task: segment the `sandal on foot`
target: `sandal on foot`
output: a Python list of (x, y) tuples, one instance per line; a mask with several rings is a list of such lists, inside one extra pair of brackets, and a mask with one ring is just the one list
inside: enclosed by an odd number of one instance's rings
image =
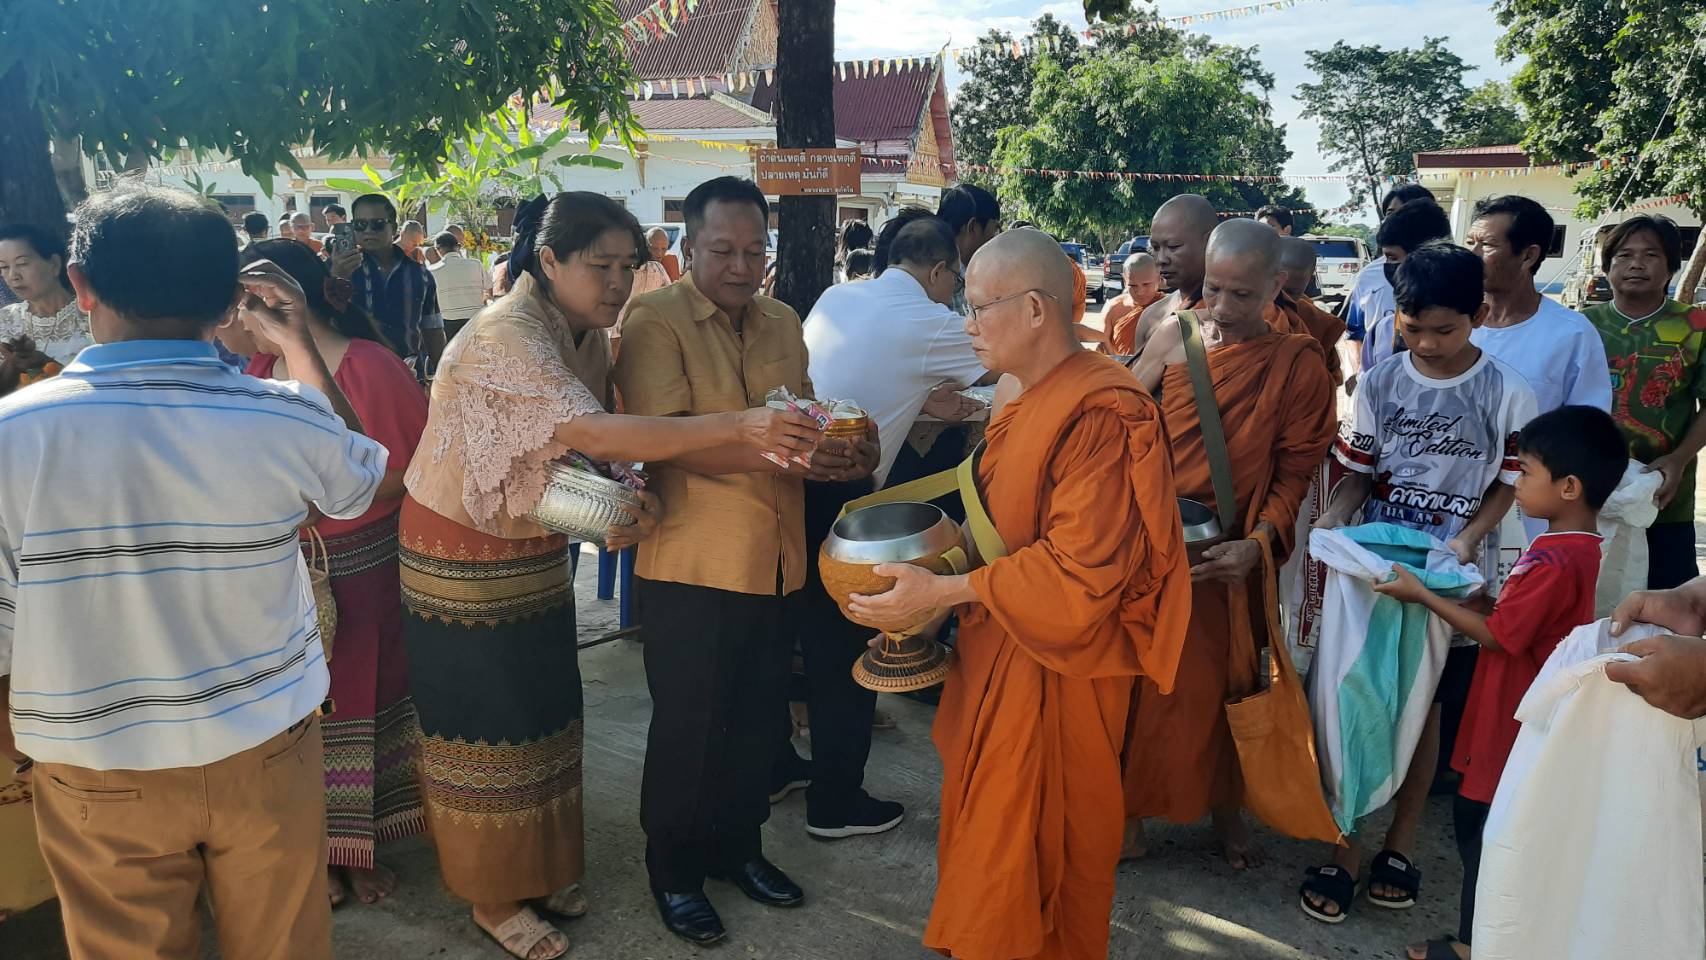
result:
[[(1342, 868), (1331, 864), (1324, 866), (1307, 868), (1305, 879), (1299, 890), (1299, 904), (1304, 913), (1314, 919), (1327, 924), (1338, 924), (1344, 921), (1356, 896), (1359, 883)], [(1312, 904), (1308, 897), (1312, 894), (1338, 909), (1336, 914), (1330, 914)]]
[[(475, 917), (475, 924), (507, 953), (519, 960), (557, 960), (568, 953), (567, 939), (558, 929), (541, 919), (531, 907), (525, 906), (514, 915), (494, 928), (488, 928)], [(564, 938), (564, 948), (541, 958), (533, 958), (532, 951), (554, 934)]]
[(560, 889), (543, 900), (535, 901), (536, 905), (548, 912), (561, 917), (572, 919), (584, 916), (588, 910), (588, 904), (577, 883)]
[[(1371, 904), (1385, 909), (1400, 910), (1412, 908), (1416, 905), (1422, 878), (1421, 872), (1410, 859), (1395, 851), (1388, 849), (1377, 854), (1372, 863), (1367, 880), (1368, 886), (1368, 899)], [(1398, 889), (1402, 893), (1395, 897), (1375, 896), (1374, 889), (1377, 885)]]
[[(1424, 960), (1462, 960), (1454, 947), (1462, 942), (1457, 937), (1448, 934), (1440, 938), (1428, 940), (1424, 943), (1425, 951)], [(1410, 957), (1410, 951), (1406, 949), (1406, 957)]]

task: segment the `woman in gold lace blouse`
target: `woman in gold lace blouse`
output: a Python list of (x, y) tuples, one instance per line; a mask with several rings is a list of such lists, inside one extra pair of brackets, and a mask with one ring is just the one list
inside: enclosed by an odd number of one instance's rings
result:
[[(474, 921), (515, 957), (544, 960), (566, 954), (567, 939), (533, 909), (575, 917), (587, 908), (577, 888), (584, 862), (581, 802), (582, 712), (568, 543), (528, 517), (546, 487), (545, 465), (574, 451), (600, 461), (656, 461), (731, 444), (774, 452), (810, 451), (818, 437), (816, 425), (803, 416), (762, 408), (689, 418), (647, 418), (611, 414), (609, 327), (616, 322), (647, 249), (639, 224), (620, 204), (601, 195), (576, 191), (538, 199), (518, 210), (511, 290), (474, 318), (446, 350), (433, 383), (428, 424), (405, 479), (409, 493), (401, 510), (402, 578), (411, 685), (422, 728), (422, 767), (427, 813), (446, 885), (472, 904)], [(655, 525), (656, 498), (647, 496), (648, 508), (634, 525), (612, 528), (608, 546), (615, 550), (646, 536)]]

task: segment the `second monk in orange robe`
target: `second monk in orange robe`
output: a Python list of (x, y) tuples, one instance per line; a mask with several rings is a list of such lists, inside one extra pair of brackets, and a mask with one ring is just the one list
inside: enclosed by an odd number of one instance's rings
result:
[(933, 733), (944, 767), (936, 897), (923, 942), (946, 956), (971, 960), (1105, 960), (1123, 818), (1120, 754), (1137, 676), (1170, 690), (1189, 614), (1188, 574), (1165, 437), (1155, 403), (1115, 361), (1080, 348), (1071, 321), (1072, 270), (1058, 246), (1036, 230), (1004, 232), (978, 252), (967, 270), (968, 330), (986, 367), (1014, 377), (1026, 389), (992, 421), (978, 475), (980, 491), (1009, 554), (965, 576), (940, 577), (908, 565), (879, 565), (877, 573), (898, 578), (890, 593), (855, 599), (850, 611), (859, 619), (960, 607), (958, 658), (944, 686)]
[[(1315, 471), (1327, 453), (1336, 429), (1332, 384), (1320, 346), (1311, 335), (1277, 333), (1266, 318), (1279, 285), (1278, 235), (1252, 220), (1233, 220), (1219, 226), (1210, 237), (1205, 263), (1204, 304), (1197, 314), (1210, 331), (1208, 366), (1224, 429), (1243, 534), (1264, 528), (1283, 558), (1295, 535), (1297, 514)], [(1229, 862), (1244, 867), (1257, 855), (1237, 811), (1240, 795), (1236, 750), (1225, 719), (1230, 644), (1257, 642), (1243, 625), (1265, 632), (1267, 620), (1261, 613), (1261, 554), (1257, 541), (1245, 539), (1210, 548), (1193, 572), (1193, 601), (1190, 628), (1173, 691), (1142, 679), (1131, 718), (1124, 767), (1126, 814), (1135, 820), (1127, 854), (1141, 853), (1141, 817), (1162, 816), (1176, 822), (1193, 822), (1212, 810)], [(1178, 495), (1213, 506), (1215, 502), (1208, 457), (1187, 364), (1165, 366), (1159, 399), (1171, 445)], [(1181, 351), (1176, 325), (1158, 329), (1151, 350)], [(1254, 614), (1246, 620), (1232, 618), (1232, 603), (1248, 603)]]

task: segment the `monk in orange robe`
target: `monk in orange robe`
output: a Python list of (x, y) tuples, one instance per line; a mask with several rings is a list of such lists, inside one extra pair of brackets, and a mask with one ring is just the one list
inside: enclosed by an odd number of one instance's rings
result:
[(1103, 312), (1103, 328), (1106, 335), (1105, 348), (1110, 354), (1130, 356), (1136, 353), (1135, 331), (1137, 323), (1147, 307), (1161, 299), (1160, 278), (1152, 258), (1146, 253), (1132, 253), (1123, 264), (1124, 291), (1109, 302)]
[[(1337, 430), (1331, 382), (1320, 346), (1311, 335), (1277, 333), (1265, 317), (1280, 286), (1278, 235), (1253, 220), (1234, 220), (1218, 226), (1208, 242), (1201, 321), (1216, 334), (1208, 343), (1208, 367), (1225, 434), (1242, 533), (1264, 532), (1283, 559), (1295, 537), (1297, 512)], [(1190, 628), (1173, 691), (1146, 679), (1140, 681), (1127, 738), (1124, 765), (1126, 814), (1133, 819), (1125, 853), (1142, 854), (1141, 817), (1164, 816), (1175, 822), (1194, 822), (1211, 811), (1229, 863), (1241, 869), (1260, 858), (1238, 812), (1241, 790), (1236, 751), (1225, 716), (1231, 643), (1266, 643), (1267, 618), (1262, 615), (1261, 548), (1256, 539), (1237, 539), (1208, 548), (1191, 572), (1193, 583)], [(1158, 330), (1148, 349), (1168, 359), (1159, 397), (1171, 445), (1178, 495), (1213, 506), (1215, 500), (1207, 451), (1177, 323)], [(1245, 603), (1248, 616), (1233, 616), (1236, 603)]]
[(945, 956), (974, 960), (1105, 960), (1123, 819), (1120, 753), (1137, 676), (1170, 690), (1189, 615), (1188, 573), (1166, 442), (1157, 406), (1118, 363), (1081, 347), (1071, 326), (1071, 268), (1056, 244), (1037, 231), (1006, 231), (979, 250), (967, 270), (968, 332), (985, 367), (1012, 376), (1027, 388), (991, 422), (978, 474), (979, 490), (1008, 553), (965, 576), (938, 576), (911, 565), (880, 565), (876, 573), (897, 578), (889, 593), (852, 599), (849, 612), (861, 621), (918, 616), (956, 606), (961, 614), (957, 656), (943, 691), (932, 735), (944, 765), (936, 896), (923, 942)]
[(1150, 251), (1161, 280), (1161, 288), (1167, 295), (1145, 309), (1132, 331), (1132, 353), (1138, 356), (1131, 365), (1140, 382), (1153, 393), (1159, 388), (1164, 364), (1161, 355), (1164, 351), (1149, 352), (1148, 343), (1160, 328), (1173, 322), (1179, 309), (1194, 309), (1201, 302), (1206, 249), (1209, 236), (1220, 222), (1213, 204), (1198, 194), (1180, 194), (1161, 204), (1151, 222)]
[(1347, 329), (1342, 318), (1320, 308), (1305, 292), (1316, 276), (1317, 248), (1310, 241), (1298, 238), (1282, 237), (1281, 265), (1285, 276), (1282, 293), (1275, 299), (1280, 308), (1292, 312), (1308, 332), (1316, 338), (1325, 352), (1329, 370), (1336, 386), (1343, 383), (1344, 378), (1337, 346)]

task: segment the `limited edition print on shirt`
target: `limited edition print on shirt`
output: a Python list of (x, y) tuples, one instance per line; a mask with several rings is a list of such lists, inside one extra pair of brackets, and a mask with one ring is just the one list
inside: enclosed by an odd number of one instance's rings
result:
[[(1355, 393), (1354, 416), (1343, 425), (1334, 452), (1349, 469), (1373, 474), (1374, 487), (1365, 509), (1364, 522), (1394, 522), (1448, 541), (1459, 535), (1480, 507), (1485, 494), (1495, 479), (1514, 484), (1519, 471), (1516, 452), (1516, 433), (1535, 415), (1536, 401), (1528, 384), (1515, 370), (1484, 353), (1464, 374), (1444, 380), (1427, 377), (1416, 369), (1410, 353), (1394, 355), (1364, 375)], [(1479, 553), (1477, 563), (1485, 572), (1496, 569), (1497, 531)]]

